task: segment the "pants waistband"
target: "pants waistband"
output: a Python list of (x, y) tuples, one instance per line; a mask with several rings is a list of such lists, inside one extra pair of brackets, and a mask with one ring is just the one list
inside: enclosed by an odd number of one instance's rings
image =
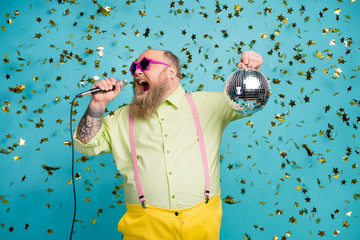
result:
[(200, 213), (208, 208), (212, 208), (217, 207), (221, 204), (220, 193), (220, 192), (215, 196), (211, 198), (210, 198), (208, 203), (205, 203), (205, 200), (189, 208), (185, 209), (167, 209), (149, 205), (148, 206), (147, 204), (145, 209), (139, 204), (134, 204), (126, 203), (127, 212), (131, 214), (132, 213), (145, 213), (144, 210), (148, 213), (152, 213), (160, 215), (164, 217), (175, 218), (185, 218), (193, 216)]

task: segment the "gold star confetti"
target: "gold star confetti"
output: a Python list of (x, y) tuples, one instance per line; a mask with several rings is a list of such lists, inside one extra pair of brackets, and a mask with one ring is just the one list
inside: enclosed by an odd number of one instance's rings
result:
[(146, 16), (145, 12), (142, 8), (139, 12), (139, 15), (142, 17)]
[(334, 77), (334, 78), (338, 78), (341, 72), (342, 72), (341, 68), (337, 68), (336, 70), (335, 68)]

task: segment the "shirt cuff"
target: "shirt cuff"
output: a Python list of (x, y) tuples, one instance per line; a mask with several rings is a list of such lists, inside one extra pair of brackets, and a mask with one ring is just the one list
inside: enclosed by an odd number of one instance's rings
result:
[(76, 128), (73, 136), (74, 142), (74, 146), (77, 151), (83, 154), (90, 155), (96, 155), (99, 153), (96, 153), (96, 149), (100, 147), (101, 144), (100, 139), (102, 136), (104, 130), (104, 126), (102, 125), (100, 130), (98, 132), (89, 142), (85, 144), (80, 141), (77, 137), (77, 135), (78, 125)]

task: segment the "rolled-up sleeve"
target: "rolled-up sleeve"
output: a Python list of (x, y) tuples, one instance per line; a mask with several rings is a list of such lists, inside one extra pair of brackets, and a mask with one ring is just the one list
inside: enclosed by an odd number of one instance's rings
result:
[(74, 135), (74, 146), (77, 151), (83, 154), (88, 155), (96, 155), (108, 153), (111, 153), (111, 139), (109, 133), (109, 129), (106, 123), (103, 122), (102, 126), (98, 133), (86, 144), (83, 144), (77, 137), (77, 132), (78, 126), (76, 127)]

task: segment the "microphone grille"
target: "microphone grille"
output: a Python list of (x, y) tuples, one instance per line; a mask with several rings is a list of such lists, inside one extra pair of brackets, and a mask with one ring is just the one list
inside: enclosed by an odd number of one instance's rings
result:
[(125, 87), (126, 83), (126, 81), (122, 80), (117, 80), (120, 84), (120, 88), (122, 91)]

